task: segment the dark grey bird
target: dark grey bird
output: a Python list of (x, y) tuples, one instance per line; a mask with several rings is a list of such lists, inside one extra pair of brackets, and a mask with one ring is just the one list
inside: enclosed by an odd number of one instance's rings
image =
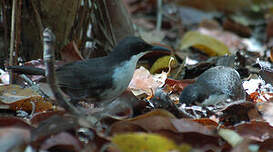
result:
[[(234, 69), (229, 67), (220, 66), (216, 66), (207, 70), (198, 77), (195, 83), (188, 85), (182, 92), (179, 99), (180, 103), (184, 103), (187, 105), (199, 103), (204, 103), (202, 104), (208, 105), (215, 104), (215, 102), (219, 102), (217, 100), (223, 99), (227, 99), (238, 100), (245, 99), (245, 92), (244, 90), (241, 82), (239, 73)], [(212, 102), (207, 100), (212, 97), (214, 101), (211, 103)]]
[[(117, 97), (123, 93), (127, 88), (131, 80), (138, 61), (142, 56), (150, 52), (155, 51), (161, 51), (171, 53), (169, 49), (159, 46), (150, 45), (140, 38), (134, 36), (130, 36), (125, 38), (118, 43), (111, 53), (107, 56), (97, 58), (93, 58), (89, 59), (66, 64), (57, 69), (56, 68), (56, 73), (57, 83), (63, 91), (73, 99), (75, 100), (88, 99), (88, 101), (100, 101), (111, 100)], [(34, 74), (45, 74), (45, 71), (42, 69), (33, 68), (16, 66), (11, 66), (7, 68), (12, 70), (17, 73)]]

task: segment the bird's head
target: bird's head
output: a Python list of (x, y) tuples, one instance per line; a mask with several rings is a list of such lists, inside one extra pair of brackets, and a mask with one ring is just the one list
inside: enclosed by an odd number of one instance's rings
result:
[(147, 53), (154, 51), (158, 51), (170, 53), (172, 52), (167, 48), (160, 46), (153, 45), (149, 44), (142, 39), (138, 37), (132, 36), (128, 36), (121, 40), (114, 49), (112, 53), (117, 55), (121, 56), (121, 55), (125, 57), (130, 58), (133, 56), (138, 55), (142, 56), (146, 54)]
[(196, 103), (201, 103), (206, 97), (205, 89), (200, 86), (200, 85), (195, 84), (191, 84), (186, 87), (185, 88), (182, 92), (179, 99), (180, 103), (186, 103), (184, 104), (188, 105)]

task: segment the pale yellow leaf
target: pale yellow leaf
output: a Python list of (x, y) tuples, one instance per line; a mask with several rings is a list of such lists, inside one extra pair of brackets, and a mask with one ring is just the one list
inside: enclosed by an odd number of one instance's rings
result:
[(194, 47), (202, 51), (211, 56), (221, 56), (226, 54), (230, 54), (230, 53), (227, 46), (225, 44), (210, 36), (202, 34), (196, 31), (190, 31), (186, 33), (181, 41), (180, 49), (182, 50), (190, 47)]
[(121, 134), (115, 135), (112, 139), (112, 141), (117, 147), (121, 152), (177, 152), (179, 151), (179, 147), (171, 140), (159, 135), (150, 133), (124, 133), (126, 134)]

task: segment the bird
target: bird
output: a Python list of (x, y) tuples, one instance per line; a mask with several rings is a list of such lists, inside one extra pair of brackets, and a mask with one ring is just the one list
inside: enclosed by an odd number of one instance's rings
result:
[[(141, 57), (150, 52), (155, 51), (161, 51), (170, 54), (171, 50), (162, 46), (152, 45), (146, 42), (142, 39), (138, 37), (134, 36), (127, 36), (120, 41), (107, 56), (82, 60), (66, 64), (56, 69), (56, 82), (63, 92), (69, 96), (73, 102), (81, 100), (89, 99), (86, 101), (96, 102), (107, 101), (111, 101), (119, 96), (127, 89), (130, 82), (132, 78), (138, 61)], [(25, 74), (40, 74), (45, 75), (45, 70), (37, 68), (32, 68), (21, 66), (10, 66), (6, 68), (13, 70), (16, 73), (24, 73), (24, 71), (28, 71)], [(31, 71), (36, 71), (33, 73)]]
[[(200, 104), (205, 106), (217, 104), (217, 100), (224, 99), (241, 100), (245, 99), (245, 92), (241, 82), (239, 73), (234, 69), (230, 67), (221, 66), (217, 66), (207, 70), (199, 76), (195, 82), (195, 83), (189, 85), (185, 87), (181, 94), (179, 98), (179, 102), (181, 103), (185, 103), (187, 105), (196, 104)], [(209, 99), (213, 100), (215, 101), (209, 101)]]

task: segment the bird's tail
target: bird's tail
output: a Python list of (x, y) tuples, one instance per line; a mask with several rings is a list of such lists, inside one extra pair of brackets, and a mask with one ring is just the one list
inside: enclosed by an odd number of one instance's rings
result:
[(45, 75), (45, 70), (40, 68), (37, 68), (29, 66), (8, 66), (7, 69), (11, 70), (16, 73), (20, 74), (35, 75)]

